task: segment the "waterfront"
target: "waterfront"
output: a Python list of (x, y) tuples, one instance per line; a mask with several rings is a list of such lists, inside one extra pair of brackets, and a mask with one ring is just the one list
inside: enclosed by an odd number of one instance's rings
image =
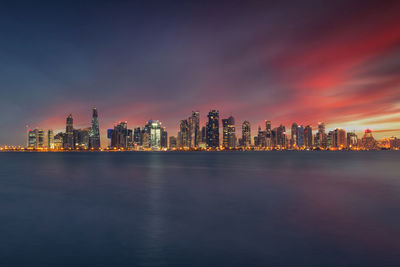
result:
[(68, 153), (0, 153), (0, 230), (2, 238), (0, 245), (0, 266), (8, 266), (201, 266), (398, 266), (400, 262), (400, 168), (398, 151), (333, 152), (327, 151), (291, 151), (257, 152), (174, 152)]

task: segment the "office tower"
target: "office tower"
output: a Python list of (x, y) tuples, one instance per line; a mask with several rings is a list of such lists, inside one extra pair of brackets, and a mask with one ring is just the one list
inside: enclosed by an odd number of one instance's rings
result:
[(372, 135), (372, 131), (370, 129), (366, 129), (362, 138), (361, 139), (361, 147), (365, 149), (376, 149), (378, 144), (377, 143), (375, 139)]
[(58, 134), (54, 136), (54, 149), (58, 149), (57, 150), (65, 148), (64, 147), (65, 133), (58, 133)]
[(298, 145), (298, 127), (297, 123), (294, 122), (291, 127), (291, 146), (294, 147)]
[(327, 148), (328, 146), (327, 137), (325, 131), (325, 124), (322, 122), (321, 121), (318, 125), (317, 142), (315, 143), (318, 143), (319, 147), (323, 148)]
[(272, 133), (272, 126), (271, 121), (267, 120), (266, 123), (266, 127), (264, 137), (265, 135), (265, 147), (270, 148), (274, 147), (273, 146)]
[(196, 148), (198, 147), (201, 140), (200, 131), (200, 116), (198, 111), (193, 111), (191, 117), (190, 116), (188, 120), (189, 126), (189, 147), (192, 148)]
[(134, 147), (134, 140), (133, 131), (132, 129), (128, 129), (127, 138), (127, 149), (132, 150)]
[(111, 147), (121, 149), (121, 148), (126, 149), (128, 146), (128, 142), (129, 134), (127, 126), (127, 122), (121, 122), (116, 125), (115, 125), (113, 130), (111, 129), (108, 130), (108, 136), (111, 140)]
[(43, 148), (44, 146), (44, 131), (40, 129), (36, 129), (32, 130), (28, 130), (28, 147), (31, 148)]
[(299, 147), (303, 147), (305, 146), (305, 142), (304, 129), (303, 125), (299, 125), (297, 131), (297, 146)]
[(223, 147), (226, 148), (235, 148), (236, 144), (235, 124), (234, 118), (231, 115), (228, 119), (224, 119), (222, 120), (223, 130)]
[(92, 123), (89, 134), (89, 148), (92, 149), (98, 150), (101, 146), (100, 141), (100, 135), (98, 119), (98, 113), (96, 108), (93, 108), (92, 117)]
[(180, 124), (179, 139), (179, 147), (182, 148), (189, 148), (190, 142), (189, 143), (190, 128), (188, 120), (182, 120)]
[(347, 135), (347, 146), (348, 148), (352, 148), (353, 146), (353, 148), (358, 146), (358, 138), (356, 134), (354, 133), (356, 132), (348, 132)]
[(307, 125), (304, 130), (304, 137), (305, 147), (308, 148), (312, 148), (313, 144), (313, 140), (312, 127), (309, 125)]
[(333, 131), (332, 146), (333, 147), (338, 148), (342, 148), (346, 147), (347, 144), (346, 139), (346, 134), (345, 130), (338, 128)]
[(327, 135), (326, 136), (326, 148), (330, 148), (334, 146), (334, 131), (329, 131)]
[(246, 120), (246, 121), (243, 122), (242, 127), (242, 133), (241, 146), (245, 147), (246, 148), (251, 147), (251, 127), (250, 122)]
[(168, 146), (168, 134), (165, 127), (162, 127), (161, 130), (161, 148), (167, 148)]
[(73, 124), (73, 118), (71, 113), (67, 118), (66, 121), (66, 130), (65, 143), (64, 148), (69, 149), (74, 149), (74, 141)]
[(286, 147), (286, 131), (285, 126), (281, 125), (275, 129), (276, 134), (275, 139), (275, 146), (280, 147), (278, 148)]
[(140, 146), (142, 145), (142, 139), (141, 128), (139, 127), (135, 127), (137, 128), (134, 128), (133, 140), (135, 144), (135, 145)]
[(266, 137), (267, 129), (266, 131), (262, 131), (261, 127), (259, 125), (258, 130), (257, 138), (255, 140), (255, 146), (260, 147), (266, 147)]
[(47, 145), (49, 149), (53, 149), (55, 148), (54, 141), (54, 134), (53, 130), (48, 130), (48, 134), (47, 136), (48, 140), (48, 144)]
[(219, 147), (219, 111), (215, 110), (211, 110), (208, 114), (207, 131), (207, 148), (212, 148), (214, 149)]
[(152, 150), (159, 150), (161, 147), (161, 122), (157, 120), (150, 120), (147, 125), (149, 126), (150, 130), (150, 132), (149, 145)]
[(174, 149), (177, 148), (177, 138), (173, 136), (170, 136), (169, 139), (169, 147), (170, 149)]

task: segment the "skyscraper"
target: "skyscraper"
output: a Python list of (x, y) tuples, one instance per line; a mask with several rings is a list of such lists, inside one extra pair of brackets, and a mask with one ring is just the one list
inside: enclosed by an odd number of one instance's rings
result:
[(73, 118), (71, 113), (67, 118), (66, 121), (66, 138), (64, 147), (67, 149), (74, 149), (74, 141), (73, 124)]
[(193, 111), (191, 116), (188, 121), (189, 123), (189, 147), (194, 148), (198, 148), (201, 139), (200, 130), (200, 116), (198, 111)]
[(29, 130), (28, 133), (28, 147), (31, 148), (43, 148), (44, 146), (44, 131), (40, 129), (35, 129), (33, 130)]
[(178, 136), (179, 142), (179, 147), (182, 148), (189, 148), (190, 143), (189, 141), (190, 129), (188, 120), (182, 120), (180, 124), (180, 130)]
[(322, 148), (327, 148), (328, 144), (327, 136), (325, 132), (325, 124), (322, 122), (321, 121), (318, 125), (318, 130), (316, 143), (318, 143), (318, 146)]
[(219, 147), (219, 111), (215, 110), (211, 110), (208, 114), (207, 131), (207, 148), (212, 148), (214, 149)]
[(48, 130), (48, 134), (47, 136), (48, 140), (48, 144), (47, 145), (49, 149), (53, 149), (55, 148), (54, 141), (54, 134), (53, 130), (49, 129), (51, 130)]
[(162, 127), (161, 130), (161, 148), (167, 148), (168, 146), (168, 134), (165, 127)]
[(299, 125), (297, 131), (297, 146), (299, 147), (303, 147), (305, 146), (305, 142), (304, 129), (303, 125)]
[(313, 144), (313, 142), (312, 127), (309, 125), (307, 125), (304, 130), (304, 137), (305, 147), (307, 148), (311, 148)]
[(346, 134), (345, 130), (338, 128), (333, 131), (332, 146), (336, 148), (342, 148), (346, 147), (347, 143), (346, 138)]
[(223, 147), (226, 148), (235, 148), (236, 144), (235, 126), (235, 122), (233, 117), (231, 115), (228, 119), (224, 119), (222, 120), (223, 128)]
[(159, 150), (161, 147), (161, 122), (157, 120), (150, 120), (148, 123), (148, 124), (150, 128), (150, 133), (149, 144), (151, 149), (154, 150)]
[(251, 126), (249, 121), (244, 121), (242, 125), (242, 146), (246, 148), (250, 147), (251, 145)]
[(89, 134), (89, 148), (92, 149), (98, 150), (101, 146), (100, 141), (100, 135), (98, 119), (98, 113), (96, 108), (93, 108), (92, 119), (92, 123), (91, 128)]
[(264, 136), (265, 136), (265, 146), (269, 148), (271, 148), (273, 146), (272, 131), (272, 126), (271, 121), (267, 120), (266, 123), (266, 128)]
[(129, 134), (127, 126), (127, 122), (121, 122), (116, 125), (115, 125), (113, 130), (109, 130), (108, 132), (108, 136), (111, 140), (111, 147), (121, 149), (121, 148), (126, 149), (128, 146), (128, 142)]
[(293, 122), (295, 123), (292, 123), (291, 130), (291, 146), (294, 147), (298, 145), (298, 127), (297, 123)]

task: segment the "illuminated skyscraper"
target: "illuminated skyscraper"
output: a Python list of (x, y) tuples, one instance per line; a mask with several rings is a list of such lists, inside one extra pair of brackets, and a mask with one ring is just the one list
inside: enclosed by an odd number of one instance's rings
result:
[(272, 126), (271, 121), (267, 120), (266, 123), (266, 128), (264, 136), (265, 138), (265, 146), (268, 148), (272, 148), (273, 144), (272, 133)]
[(28, 133), (28, 147), (31, 148), (43, 148), (44, 146), (44, 131), (40, 129), (35, 129), (33, 130), (29, 130)]
[(66, 121), (66, 134), (65, 138), (66, 138), (64, 147), (67, 149), (74, 149), (74, 141), (73, 124), (73, 118), (71, 113), (67, 118)]
[(304, 130), (304, 137), (305, 147), (307, 148), (311, 148), (313, 145), (313, 140), (312, 127), (309, 125), (307, 125)]
[(298, 127), (297, 123), (294, 122), (291, 127), (291, 143), (292, 147), (297, 146), (298, 144)]
[(167, 148), (168, 146), (168, 134), (165, 127), (162, 127), (161, 130), (161, 148)]
[(322, 148), (327, 148), (328, 144), (327, 136), (325, 132), (325, 124), (322, 122), (321, 121), (318, 125), (318, 131), (317, 133), (315, 143), (316, 141), (316, 145)]
[(208, 114), (207, 131), (207, 148), (214, 148), (214, 149), (219, 147), (219, 112), (215, 110), (211, 110)]
[(159, 150), (161, 147), (161, 122), (157, 120), (150, 120), (148, 123), (148, 124), (150, 128), (150, 133), (149, 144), (151, 149), (154, 150)]
[(129, 146), (128, 145), (129, 134), (127, 126), (127, 122), (121, 122), (116, 125), (115, 125), (113, 130), (108, 130), (108, 136), (111, 140), (111, 147), (121, 149), (121, 148), (125, 149)]
[(177, 148), (177, 138), (174, 136), (170, 136), (169, 139), (169, 147), (170, 149), (174, 149)]
[(346, 134), (345, 130), (338, 128), (333, 131), (332, 146), (333, 147), (338, 148), (342, 148), (346, 147), (347, 143), (346, 138)]
[(98, 119), (98, 113), (96, 108), (93, 108), (92, 119), (92, 123), (91, 128), (89, 134), (89, 148), (97, 150), (98, 148), (99, 150), (101, 146), (100, 141), (100, 135)]
[(251, 146), (251, 126), (249, 121), (244, 121), (242, 125), (242, 146), (247, 148)]
[(222, 120), (223, 128), (223, 147), (226, 148), (235, 148), (236, 144), (235, 125), (234, 119), (231, 115), (228, 119), (224, 119)]
[(188, 120), (182, 120), (180, 124), (180, 130), (178, 134), (179, 143), (179, 147), (182, 148), (189, 148), (190, 142), (189, 143), (190, 128)]
[(356, 132), (348, 132), (347, 135), (347, 147), (352, 148), (357, 147), (358, 145), (358, 138), (356, 134), (354, 133)]
[(48, 136), (47, 134), (48, 141), (47, 145), (49, 149), (53, 149), (55, 148), (54, 141), (54, 134), (53, 130), (48, 130)]
[(201, 140), (200, 129), (200, 116), (198, 111), (193, 111), (191, 117), (190, 116), (188, 120), (189, 126), (189, 147), (193, 148), (197, 148), (198, 147)]
[(364, 134), (361, 140), (361, 146), (365, 149), (377, 149), (377, 143), (375, 139), (372, 135), (372, 131), (370, 129), (366, 129), (368, 130), (365, 130)]
[(299, 147), (303, 147), (305, 146), (305, 142), (304, 129), (303, 125), (299, 125), (297, 131), (297, 146)]

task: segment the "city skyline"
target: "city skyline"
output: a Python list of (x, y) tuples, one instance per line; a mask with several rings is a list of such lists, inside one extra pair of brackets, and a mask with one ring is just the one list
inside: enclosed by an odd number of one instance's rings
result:
[[(304, 150), (339, 150), (346, 149), (355, 150), (400, 149), (400, 139), (395, 136), (385, 137), (378, 141), (373, 135), (371, 129), (365, 129), (362, 136), (358, 136), (355, 131), (347, 131), (342, 128), (329, 129), (324, 122), (319, 122), (317, 127), (294, 122), (288, 127), (281, 123), (274, 124), (269, 120), (265, 120), (263, 126), (258, 125), (256, 133), (251, 130), (251, 122), (246, 120), (241, 123), (236, 121), (232, 115), (226, 118), (221, 117), (219, 110), (210, 110), (207, 115), (207, 120), (202, 124), (200, 118), (200, 111), (192, 111), (188, 118), (180, 120), (177, 135), (169, 135), (166, 127), (158, 120), (148, 120), (145, 124), (131, 127), (126, 120), (114, 124), (112, 128), (106, 130), (108, 141), (100, 142), (98, 110), (95, 106), (92, 110), (91, 127), (79, 128), (75, 126), (72, 114), (67, 115), (65, 122), (65, 131), (60, 131), (37, 129), (26, 129), (26, 149), (52, 150), (57, 151), (64, 150), (68, 151), (73, 150), (166, 150), (254, 150), (297, 149)], [(1, 150), (9, 150), (4, 145)], [(18, 147), (10, 146), (11, 150)]]
[(89, 127), (92, 117), (87, 107), (96, 106), (101, 112), (100, 130), (102, 143), (106, 141), (106, 131), (118, 121), (128, 121), (131, 126), (141, 125), (149, 119), (161, 120), (171, 135), (176, 135), (182, 116), (199, 109), (201, 125), (207, 120), (206, 112), (213, 109), (221, 110), (220, 118), (234, 117), (236, 122), (250, 121), (252, 134), (267, 120), (290, 127), (293, 122), (316, 127), (319, 121), (324, 121), (330, 129), (343, 128), (361, 135), (366, 128), (372, 129), (376, 138), (400, 135), (400, 17), (400, 3), (396, 1), (337, 1), (328, 3), (317, 1), (258, 2), (229, 1), (229, 6), (221, 2), (209, 1), (182, 4), (178, 1), (146, 3), (96, 1), (96, 5), (85, 2), (79, 4), (59, 1), (55, 3), (28, 3), (21, 5), (4, 0), (1, 10), (3, 40), (0, 44), (1, 63), (0, 118), (0, 145), (25, 145), (25, 127), (59, 130), (64, 129), (65, 118), (72, 112), (75, 125), (80, 128)]

